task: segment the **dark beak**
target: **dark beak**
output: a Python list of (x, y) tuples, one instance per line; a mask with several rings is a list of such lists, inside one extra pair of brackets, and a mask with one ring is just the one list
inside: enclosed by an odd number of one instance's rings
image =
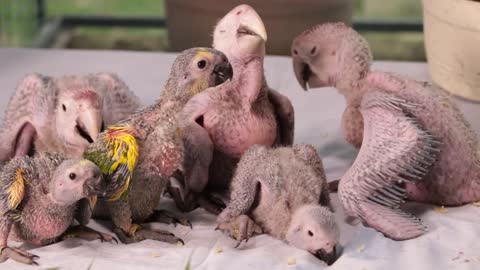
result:
[(229, 60), (226, 60), (221, 63), (216, 65), (213, 71), (213, 75), (215, 76), (215, 86), (219, 85), (223, 83), (228, 79), (232, 80), (233, 74), (233, 69), (231, 65), (228, 61)]
[(302, 79), (305, 85), (305, 89), (303, 90), (308, 90), (309, 87), (308, 82), (312, 73), (312, 72), (309, 65), (308, 64), (304, 64), (302, 71)]
[(332, 252), (328, 253), (323, 249), (318, 249), (314, 255), (321, 260), (325, 261), (328, 265), (332, 265), (335, 262), (336, 258), (336, 247), (334, 247)]
[(99, 171), (98, 176), (96, 173), (93, 177), (86, 181), (85, 185), (86, 195), (89, 196), (99, 195), (103, 197), (106, 195), (106, 185), (100, 172)]
[(297, 58), (294, 58), (293, 63), (294, 72), (297, 80), (301, 86), (305, 91), (308, 90), (309, 86), (308, 83), (313, 73), (309, 65), (302, 60)]

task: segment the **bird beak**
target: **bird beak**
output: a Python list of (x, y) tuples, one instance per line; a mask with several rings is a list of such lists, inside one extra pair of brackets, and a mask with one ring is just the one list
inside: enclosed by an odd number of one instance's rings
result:
[(309, 65), (302, 61), (294, 58), (293, 63), (294, 72), (297, 80), (303, 89), (303, 90), (307, 91), (309, 88), (309, 80), (313, 73)]
[(101, 111), (98, 109), (88, 108), (82, 111), (81, 111), (77, 119), (76, 130), (79, 134), (83, 138), (90, 143), (93, 143), (96, 139), (101, 130), (102, 126), (102, 118)]
[(219, 85), (225, 82), (227, 79), (232, 80), (233, 74), (233, 69), (231, 65), (227, 60), (224, 61), (216, 65), (213, 71), (213, 73), (215, 77), (215, 86)]
[(332, 251), (330, 252), (325, 252), (325, 250), (321, 249), (322, 250), (317, 250), (314, 254), (315, 256), (321, 260), (325, 261), (328, 264), (326, 265), (331, 265), (335, 262), (336, 258), (336, 247), (334, 246)]
[(244, 48), (248, 51), (254, 53), (262, 49), (267, 40), (267, 33), (266, 29), (262, 20), (256, 11), (249, 6), (241, 17), (239, 27), (237, 30), (237, 35), (241, 36), (247, 36), (254, 37), (253, 39), (249, 39), (245, 43)]

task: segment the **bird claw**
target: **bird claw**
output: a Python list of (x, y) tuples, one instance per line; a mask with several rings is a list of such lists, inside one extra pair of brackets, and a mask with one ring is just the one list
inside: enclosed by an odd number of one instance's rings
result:
[(177, 215), (169, 211), (165, 210), (155, 210), (155, 212), (145, 221), (148, 222), (159, 222), (169, 224), (173, 224), (176, 228), (177, 224), (180, 224), (184, 226), (190, 227), (190, 229), (194, 229), (192, 224), (188, 219), (184, 217), (180, 217)]
[(7, 246), (3, 246), (5, 247), (0, 248), (0, 263), (5, 261), (10, 258), (18, 262), (30, 265), (34, 265), (38, 266), (39, 264), (34, 260), (38, 260), (40, 257), (18, 248), (11, 248)]
[(262, 233), (261, 229), (251, 218), (246, 215), (241, 215), (228, 222), (218, 224), (215, 230), (220, 230), (223, 232), (229, 234), (233, 238), (237, 240), (237, 243), (234, 248), (238, 248), (241, 244), (243, 242), (247, 243), (248, 241), (253, 235)]
[(71, 238), (78, 238), (90, 241), (99, 239), (102, 243), (105, 242), (111, 243), (114, 242), (118, 245), (118, 240), (113, 236), (109, 234), (100, 232), (85, 226), (79, 225), (78, 226), (74, 226), (70, 228), (65, 232), (61, 238), (63, 240)]
[(160, 241), (165, 242), (172, 244), (176, 244), (180, 243), (181, 245), (185, 244), (183, 240), (177, 237), (172, 233), (167, 231), (157, 230), (138, 229), (134, 235), (127, 235), (124, 231), (119, 228), (115, 228), (114, 231), (117, 236), (122, 243), (129, 244), (139, 242), (148, 239)]
[(199, 206), (206, 210), (206, 211), (216, 215), (220, 214), (226, 206), (222, 199), (212, 194), (207, 195), (205, 194), (199, 194), (197, 198), (197, 199)]

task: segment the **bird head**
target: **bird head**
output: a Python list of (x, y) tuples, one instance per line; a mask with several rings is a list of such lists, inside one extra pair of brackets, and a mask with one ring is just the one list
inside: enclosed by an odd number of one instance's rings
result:
[(93, 162), (83, 159), (69, 159), (62, 162), (55, 170), (49, 189), (53, 201), (62, 205), (70, 205), (83, 198), (90, 198), (95, 197), (98, 195), (104, 195), (105, 189), (105, 184), (100, 170)]
[(172, 67), (170, 77), (164, 92), (174, 91), (174, 96), (179, 100), (187, 101), (189, 99), (194, 95), (201, 92), (210, 87), (214, 87), (223, 83), (227, 80), (232, 78), (233, 74), (233, 69), (225, 54), (217, 50), (209, 48), (191, 48), (180, 53), (175, 60)]
[(306, 250), (316, 256), (320, 259), (325, 261), (329, 265), (333, 263), (336, 258), (336, 248), (339, 236), (339, 230), (334, 218), (333, 213), (326, 207), (318, 205), (306, 205), (297, 209), (292, 216), (292, 220), (288, 228), (286, 235), (286, 241), (290, 244), (298, 248)]
[[(57, 97), (56, 107), (55, 111), (56, 131), (60, 138), (68, 147), (76, 150), (80, 153), (91, 143), (95, 141), (98, 135), (101, 131), (103, 127), (102, 114), (103, 99), (96, 91), (94, 85), (84, 84), (79, 84), (64, 82), (68, 80), (82, 80), (80, 78), (67, 77), (58, 80), (57, 86), (59, 93)], [(85, 77), (83, 80), (88, 80)]]
[(250, 5), (239, 5), (233, 9), (220, 20), (214, 29), (213, 40), (213, 47), (225, 53), (232, 62), (235, 59), (246, 59), (254, 57), (263, 57), (265, 54), (265, 47), (267, 39), (267, 33), (263, 22), (257, 12)]
[(303, 32), (293, 40), (291, 50), (294, 71), (298, 81), (304, 90), (310, 88), (332, 86), (342, 90), (351, 88), (352, 84), (359, 80), (368, 73), (372, 57), (370, 49), (366, 40), (351, 28), (342, 23), (325, 23), (314, 27)]

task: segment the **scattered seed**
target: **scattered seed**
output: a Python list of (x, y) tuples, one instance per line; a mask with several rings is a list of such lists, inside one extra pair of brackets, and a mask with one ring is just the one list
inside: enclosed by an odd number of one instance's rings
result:
[(365, 249), (365, 245), (364, 244), (360, 245), (357, 249), (357, 252), (363, 252)]
[(159, 253), (151, 252), (150, 255), (152, 257), (159, 257), (162, 255)]
[(436, 212), (441, 213), (447, 213), (448, 211), (448, 209), (443, 206), (439, 207), (436, 207), (435, 210)]
[(289, 257), (287, 263), (289, 265), (296, 265), (296, 258), (292, 257)]

